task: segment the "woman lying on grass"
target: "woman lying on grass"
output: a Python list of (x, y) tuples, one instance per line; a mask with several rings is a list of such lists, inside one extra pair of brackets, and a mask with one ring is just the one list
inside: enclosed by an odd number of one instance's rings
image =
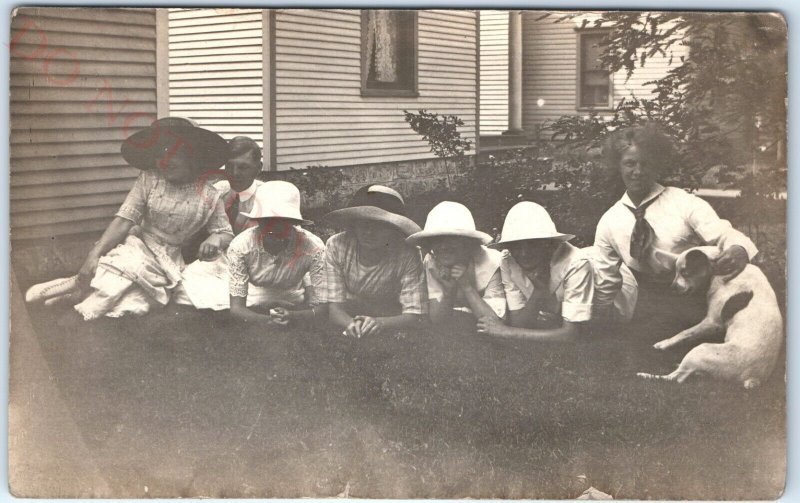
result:
[[(478, 332), (492, 335), (550, 341), (572, 341), (577, 339), (591, 318), (594, 293), (594, 277), (591, 256), (592, 248), (580, 249), (567, 242), (575, 236), (558, 232), (550, 216), (542, 206), (525, 200), (512, 207), (505, 219), (500, 241), (490, 246), (505, 249), (501, 266), (501, 274), (509, 311), (509, 325), (491, 317), (482, 317), (478, 323)], [(635, 289), (625, 289), (620, 294), (635, 294)], [(621, 302), (620, 306), (636, 304), (629, 302)]]
[[(242, 215), (258, 223), (235, 237), (227, 252), (229, 277), (230, 311), (233, 317), (242, 321), (281, 326), (300, 321), (313, 321), (316, 317), (326, 314), (319, 298), (323, 287), (324, 244), (317, 236), (301, 228), (299, 224), (310, 223), (302, 218), (300, 211), (300, 194), (296, 186), (286, 181), (269, 181), (256, 188), (252, 210)], [(253, 307), (260, 308), (268, 313), (257, 312)]]
[(393, 330), (418, 326), (422, 317), (427, 311), (427, 294), (424, 272), (419, 251), (404, 242), (406, 237), (421, 230), (418, 225), (405, 216), (405, 204), (400, 194), (390, 188), (379, 185), (370, 185), (357, 190), (347, 208), (331, 212), (325, 217), (333, 224), (347, 229), (333, 236), (326, 242), (325, 269), (326, 295), (331, 323), (346, 336), (359, 338), (377, 335)]
[(484, 316), (501, 318), (505, 315), (506, 303), (500, 271), (502, 255), (499, 251), (489, 249), (484, 245), (492, 240), (490, 235), (476, 230), (474, 220), (468, 208), (456, 202), (444, 201), (429, 211), (423, 231), (413, 234), (406, 239), (407, 243), (420, 246), (423, 252), (427, 251), (424, 260), (428, 292), (430, 318), (433, 323), (439, 325), (443, 324), (464, 323), (474, 326), (476, 319)]

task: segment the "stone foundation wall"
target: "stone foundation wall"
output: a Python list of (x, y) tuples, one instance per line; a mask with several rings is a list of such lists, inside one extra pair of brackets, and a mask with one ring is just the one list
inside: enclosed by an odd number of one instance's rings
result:
[[(357, 189), (367, 184), (379, 184), (388, 186), (398, 191), (405, 198), (445, 188), (448, 182), (448, 169), (451, 182), (460, 174), (459, 168), (454, 161), (449, 161), (446, 168), (442, 159), (422, 159), (422, 160), (376, 163), (334, 168), (322, 166), (299, 170), (268, 172), (264, 174), (264, 179), (280, 179), (294, 182), (306, 195), (304, 206), (309, 209), (329, 206), (332, 201), (344, 204)], [(305, 190), (302, 178), (308, 170), (320, 170), (343, 173), (344, 179), (331, 191), (323, 193)], [(465, 161), (469, 167), (475, 163), (475, 156), (468, 156)]]

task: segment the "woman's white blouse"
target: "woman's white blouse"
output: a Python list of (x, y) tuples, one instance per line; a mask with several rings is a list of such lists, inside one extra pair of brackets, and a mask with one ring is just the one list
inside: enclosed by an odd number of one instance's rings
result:
[[(583, 322), (591, 320), (594, 291), (594, 277), (592, 263), (588, 253), (564, 241), (556, 250), (551, 259), (549, 293), (557, 298), (561, 307), (561, 315), (564, 320), (572, 322)], [(502, 253), (501, 274), (509, 311), (522, 310), (534, 293), (534, 284), (507, 250)]]
[(665, 260), (657, 251), (666, 252), (666, 256), (679, 254), (692, 247), (706, 245), (718, 246), (722, 250), (738, 245), (744, 248), (751, 260), (758, 251), (753, 242), (742, 233), (733, 228), (727, 220), (721, 219), (707, 202), (679, 188), (663, 186), (656, 184), (651, 192), (640, 204), (651, 202), (646, 208), (645, 218), (653, 229), (655, 236), (647, 259), (641, 263), (630, 256), (630, 243), (635, 217), (631, 209), (636, 208), (627, 193), (601, 217), (596, 230), (595, 245), (597, 251), (595, 268), (597, 277), (597, 305), (611, 304), (619, 290), (622, 280), (619, 270), (620, 263), (624, 263), (631, 269), (648, 276), (671, 278), (674, 274), (674, 261)]

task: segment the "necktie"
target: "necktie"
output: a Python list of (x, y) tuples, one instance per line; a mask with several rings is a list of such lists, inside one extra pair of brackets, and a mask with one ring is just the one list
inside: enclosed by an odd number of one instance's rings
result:
[(230, 203), (228, 207), (226, 212), (230, 223), (232, 227), (234, 226), (239, 212), (240, 198), (239, 193), (235, 193), (235, 194)]
[(643, 264), (646, 258), (646, 254), (653, 242), (655, 233), (649, 222), (645, 218), (645, 214), (647, 207), (653, 203), (657, 198), (653, 198), (635, 208), (627, 207), (635, 216), (635, 223), (631, 234), (630, 249), (630, 254), (634, 259)]

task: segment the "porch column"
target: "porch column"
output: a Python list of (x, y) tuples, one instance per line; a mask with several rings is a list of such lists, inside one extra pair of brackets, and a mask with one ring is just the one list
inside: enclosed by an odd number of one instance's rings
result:
[(508, 38), (509, 48), (508, 52), (509, 64), (509, 70), (508, 74), (509, 82), (508, 90), (509, 118), (509, 129), (502, 134), (515, 135), (520, 135), (524, 133), (522, 127), (522, 108), (523, 104), (522, 75), (523, 55), (522, 32), (522, 11), (514, 10), (516, 11), (509, 11), (509, 27)]

